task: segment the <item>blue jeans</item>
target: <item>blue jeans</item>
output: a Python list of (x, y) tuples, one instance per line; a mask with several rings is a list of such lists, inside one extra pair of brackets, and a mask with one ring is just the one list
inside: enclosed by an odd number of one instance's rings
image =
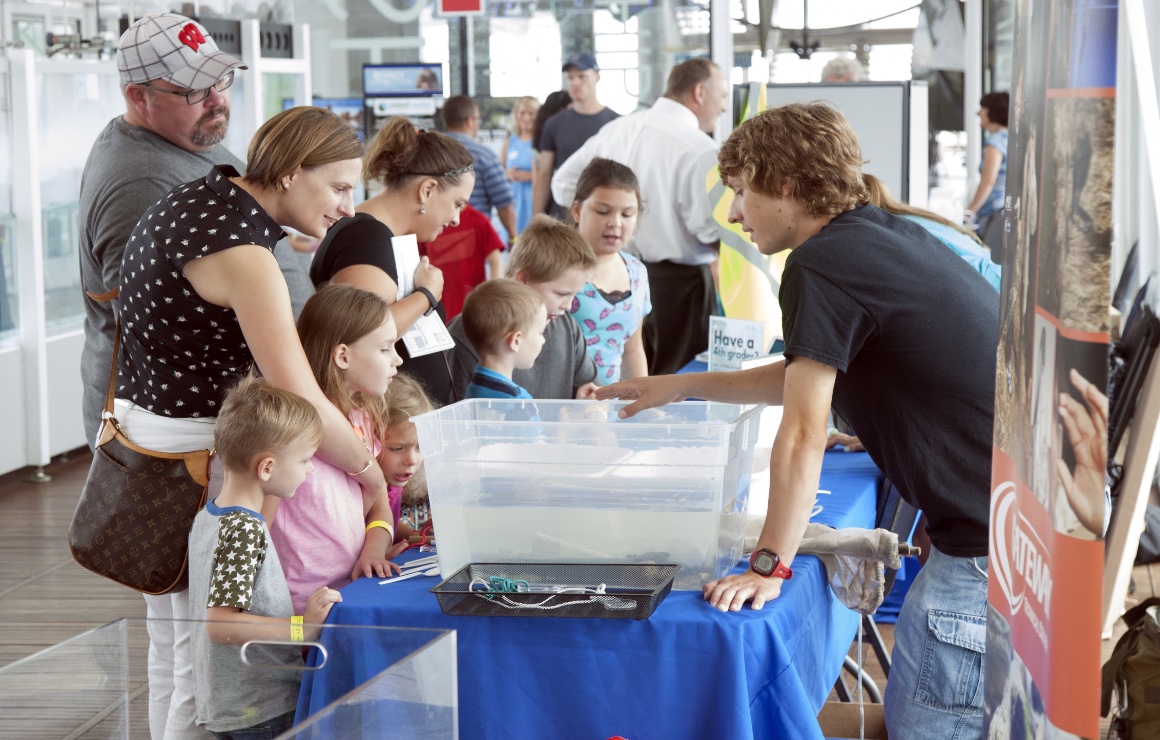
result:
[(294, 723), (295, 712), (292, 711), (268, 720), (260, 724), (237, 730), (219, 733), (212, 733), (220, 740), (272, 740), (292, 728)]
[(950, 557), (932, 547), (930, 556), (907, 594), (896, 624), (892, 664), (884, 698), (886, 723), (890, 738), (897, 740), (916, 738), (927, 740), (947, 738), (974, 740), (983, 737), (983, 665), (985, 655), (988, 557), (966, 558)]

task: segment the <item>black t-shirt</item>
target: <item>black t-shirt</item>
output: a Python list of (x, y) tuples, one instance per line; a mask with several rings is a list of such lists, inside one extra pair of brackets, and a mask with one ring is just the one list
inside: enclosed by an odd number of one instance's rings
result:
[(852, 426), (876, 464), (911, 503), (925, 510), (931, 542), (942, 552), (963, 558), (987, 555), (994, 398), (994, 371), (998, 332), (998, 302), (993, 287), (971, 267), (919, 225), (865, 205), (837, 217), (788, 256), (780, 292), (787, 357), (802, 356), (838, 369), (832, 405)]
[[(379, 268), (398, 284), (398, 273), (391, 242), (394, 235), (387, 226), (369, 214), (360, 213), (349, 219), (342, 219), (329, 230), (315, 254), (310, 271), (310, 277), (316, 288), (328, 281), (341, 270), (355, 265), (369, 265)], [(396, 346), (403, 361), (400, 370), (423, 384), (430, 398), (440, 401), (450, 396), (451, 380), (447, 363), (442, 352), (411, 358), (401, 339)], [(436, 308), (440, 318), (446, 321), (445, 311), (441, 303)]]
[(284, 232), (249, 194), (228, 179), (239, 175), (232, 166), (215, 166), (205, 178), (178, 186), (145, 212), (136, 225), (124, 251), (117, 308), (121, 321), (122, 350), (118, 363), (117, 398), (128, 400), (156, 414), (177, 418), (216, 417), (225, 392), (254, 362), (234, 311), (201, 299), (183, 273), (188, 262), (238, 246), (256, 244), (272, 251)]

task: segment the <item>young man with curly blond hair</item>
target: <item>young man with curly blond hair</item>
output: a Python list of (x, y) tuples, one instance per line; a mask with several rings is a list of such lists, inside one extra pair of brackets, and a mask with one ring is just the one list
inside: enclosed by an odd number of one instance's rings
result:
[(909, 592), (896, 625), (893, 664), (886, 692), (886, 723), (892, 737), (982, 737), (982, 661), (985, 649), (989, 488), (998, 318), (994, 290), (985, 279), (920, 226), (868, 204), (861, 171), (863, 159), (856, 135), (841, 114), (823, 102), (772, 109), (742, 124), (719, 151), (720, 174), (735, 194), (730, 214), (765, 255), (789, 250), (780, 293), (786, 360), (744, 372), (692, 374), (635, 379), (599, 390), (596, 396), (636, 399), (622, 415), (690, 397), (729, 402), (761, 402), (785, 406), (771, 456), (769, 512), (749, 570), (705, 585), (705, 599), (722, 611), (739, 611), (748, 600), (756, 610), (777, 597), (802, 538), (817, 491), (831, 405), (852, 424), (874, 461), (910, 502), (925, 510), (933, 551)]

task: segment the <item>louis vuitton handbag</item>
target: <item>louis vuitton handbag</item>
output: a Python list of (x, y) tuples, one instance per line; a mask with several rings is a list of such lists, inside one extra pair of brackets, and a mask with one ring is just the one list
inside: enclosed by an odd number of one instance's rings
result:
[[(177, 453), (158, 452), (137, 446), (128, 438), (114, 414), (114, 393), (121, 326), (118, 319), (112, 365), (103, 416), (92, 464), (68, 532), (70, 550), (75, 560), (87, 569), (145, 594), (161, 594), (187, 587), (188, 537), (196, 514), (206, 503), (212, 450)], [(91, 297), (97, 300), (113, 300), (116, 290)]]

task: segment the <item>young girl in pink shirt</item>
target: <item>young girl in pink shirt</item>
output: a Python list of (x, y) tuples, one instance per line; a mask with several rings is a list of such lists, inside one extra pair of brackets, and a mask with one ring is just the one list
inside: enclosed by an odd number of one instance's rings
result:
[[(374, 500), (367, 497), (355, 478), (343, 470), (332, 466), (316, 455), (313, 460), (313, 471), (292, 498), (280, 500), (269, 497), (262, 511), (269, 525), (296, 611), (301, 611), (310, 595), (323, 585), (337, 590), (358, 577), (385, 577), (399, 568), (389, 561), (407, 546), (394, 546), (400, 490)], [(367, 466), (377, 464), (386, 417), (383, 396), (402, 362), (394, 347), (398, 335), (387, 303), (375, 294), (344, 285), (330, 284), (319, 291), (306, 303), (298, 323), (299, 338), (320, 387), (332, 403), (345, 412), (367, 448)]]

